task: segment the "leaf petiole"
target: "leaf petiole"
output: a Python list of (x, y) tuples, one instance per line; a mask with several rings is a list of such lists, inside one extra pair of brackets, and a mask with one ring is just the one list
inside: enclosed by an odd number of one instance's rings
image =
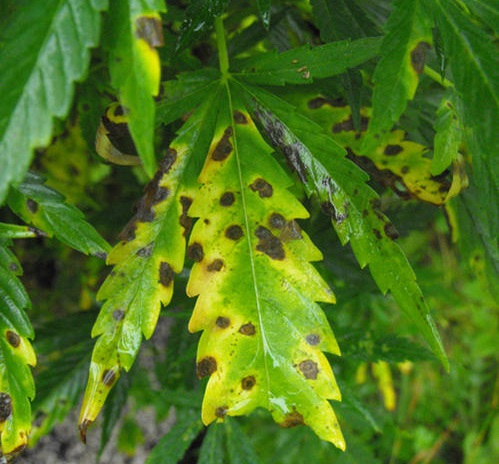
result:
[(215, 17), (215, 26), (217, 45), (219, 57), (219, 62), (220, 70), (223, 76), (226, 77), (228, 73), (229, 66), (229, 62), (224, 28), (222, 16)]

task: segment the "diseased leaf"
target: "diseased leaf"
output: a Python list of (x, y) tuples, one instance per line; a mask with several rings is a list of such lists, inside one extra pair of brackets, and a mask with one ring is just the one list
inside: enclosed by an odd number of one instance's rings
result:
[(381, 38), (365, 38), (352, 41), (346, 41), (336, 42), (312, 48), (305, 46), (280, 53), (274, 51), (262, 54), (239, 62), (233, 75), (238, 78), (250, 83), (269, 85), (300, 84), (310, 84), (314, 78), (324, 78), (343, 73), (349, 68), (356, 66), (376, 56), (381, 42)]
[(30, 163), (34, 149), (49, 144), (55, 117), (64, 118), (68, 112), (73, 96), (74, 82), (82, 78), (89, 64), (89, 49), (97, 44), (100, 30), (100, 12), (107, 8), (108, 0), (49, 0), (42, 2), (21, 0), (1, 33), (1, 40), (5, 45), (0, 50), (0, 87), (2, 91), (2, 104), (0, 108), (0, 200), (1, 205), (11, 184), (16, 184), (23, 179)]
[(373, 96), (373, 117), (370, 123), (363, 147), (362, 152), (368, 153), (384, 141), (387, 135), (406, 108), (407, 101), (413, 99), (418, 85), (419, 76), (423, 71), (425, 63), (425, 51), (432, 43), (431, 22), (424, 8), (421, 0), (398, 0), (393, 2), (393, 11), (385, 26), (387, 33), (384, 38), (380, 50), (381, 58), (376, 68), (373, 78), (375, 84)]
[(393, 226), (377, 207), (378, 196), (365, 183), (366, 177), (360, 169), (344, 158), (346, 152), (338, 145), (315, 124), (294, 112), (294, 108), (262, 90), (246, 87), (249, 94), (248, 101), (256, 122), (269, 143), (279, 152), (285, 156), (289, 165), (295, 170), (308, 195), (314, 194), (320, 202), (323, 212), (331, 217), (333, 225), (342, 244), (350, 243), (359, 264), (362, 268), (369, 264), (370, 271), (377, 285), (383, 293), (390, 291), (401, 308), (419, 330), (444, 366), (448, 369), (448, 361), (436, 327), (416, 281), (416, 277), (403, 252), (394, 240), (397, 235)]
[(85, 254), (91, 254), (101, 258), (105, 257), (110, 248), (107, 243), (89, 223), (84, 220), (83, 213), (75, 206), (65, 203), (63, 196), (45, 185), (42, 177), (33, 172), (27, 172), (24, 181), (11, 191), (7, 200), (10, 208), (26, 222), (32, 224), (50, 236), (54, 236), (67, 245)]
[(145, 463), (146, 464), (177, 464), (181, 460), (189, 446), (203, 428), (203, 424), (199, 418), (199, 411), (192, 409), (178, 409), (176, 412), (176, 422), (172, 429), (163, 436), (151, 451)]
[(149, 176), (152, 177), (156, 169), (156, 159), (154, 151), (154, 133), (155, 107), (153, 99), (159, 93), (160, 76), (161, 72), (159, 56), (156, 48), (163, 45), (163, 40), (161, 19), (158, 13), (165, 10), (165, 4), (160, 0), (125, 0), (117, 2), (111, 2), (111, 7), (108, 18), (107, 28), (110, 32), (110, 36), (108, 46), (110, 50), (110, 70), (112, 83), (119, 93), (119, 99), (128, 117), (128, 125), (138, 153)]
[(30, 401), (35, 395), (35, 387), (30, 367), (36, 365), (36, 357), (29, 340), (34, 336), (33, 330), (24, 309), (30, 306), (29, 298), (22, 284), (17, 276), (22, 274), (22, 269), (17, 259), (9, 249), (10, 239), (0, 234), (0, 375), (0, 459), (12, 458), (26, 447), (31, 427), (31, 408)]
[(272, 157), (270, 147), (263, 141), (249, 115), (230, 87), (227, 94), (223, 96), (215, 133), (200, 179), (201, 186), (190, 210), (191, 215), (198, 218), (189, 239), (188, 255), (194, 262), (187, 288), (188, 296), (199, 295), (189, 324), (189, 331), (204, 330), (198, 346), (197, 371), (199, 377), (210, 376), (203, 401), (202, 416), (205, 425), (232, 415), (246, 415), (258, 407), (270, 410), (274, 419), (285, 427), (306, 423), (317, 435), (343, 449), (345, 445), (336, 417), (327, 399), (341, 399), (332, 370), (323, 351), (339, 354), (339, 348), (325, 316), (317, 301), (334, 302), (334, 295), (309, 261), (321, 260), (322, 255), (294, 220), (308, 217), (308, 212), (286, 188), (293, 183)]
[(108, 256), (108, 263), (116, 266), (100, 288), (97, 298), (105, 301), (92, 331), (92, 337), (99, 336), (93, 352), (89, 378), (80, 416), (81, 439), (85, 439), (86, 429), (95, 420), (110, 390), (118, 378), (122, 369), (129, 370), (137, 354), (143, 335), (147, 338), (151, 337), (157, 322), (161, 305), (169, 303), (172, 297), (174, 275), (182, 272), (185, 252), (185, 237), (189, 232), (192, 222), (189, 211), (195, 189), (199, 161), (195, 157), (206, 152), (211, 139), (217, 106), (217, 91), (206, 96), (205, 101), (191, 116), (181, 129), (169, 148), (154, 179), (150, 182), (133, 218), (121, 233), (121, 240)]

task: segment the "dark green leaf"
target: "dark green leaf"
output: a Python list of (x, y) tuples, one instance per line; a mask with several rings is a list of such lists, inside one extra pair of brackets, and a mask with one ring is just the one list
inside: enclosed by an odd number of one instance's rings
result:
[(343, 73), (350, 67), (354, 67), (376, 56), (382, 39), (376, 38), (365, 38), (360, 40), (336, 42), (312, 48), (306, 46), (281, 53), (275, 51), (266, 53), (243, 61), (237, 64), (237, 71), (234, 75), (248, 82), (269, 85), (282, 85), (286, 83), (299, 84), (307, 84), (316, 78), (324, 78)]
[(65, 118), (73, 97), (74, 82), (82, 78), (89, 64), (89, 49), (97, 44), (100, 30), (100, 12), (107, 8), (108, 0), (48, 0), (43, 2), (22, 0), (1, 33), (0, 66), (0, 87), (2, 91), (2, 102), (0, 113), (0, 204), (2, 204), (10, 185), (18, 183), (23, 179), (32, 157), (33, 150), (50, 142), (54, 117)]
[(152, 450), (147, 459), (145, 464), (177, 464), (184, 455), (189, 446), (203, 428), (200, 416), (199, 411), (194, 409), (176, 409), (176, 415), (177, 419), (175, 424), (170, 431), (163, 436)]
[(100, 257), (105, 257), (110, 248), (107, 243), (89, 223), (85, 221), (83, 213), (75, 206), (65, 203), (62, 195), (43, 184), (44, 178), (32, 172), (28, 172), (23, 182), (16, 188), (12, 190), (8, 198), (8, 203), (12, 210), (25, 221), (41, 229), (50, 236), (54, 236), (67, 245), (86, 254), (90, 254)]
[(222, 424), (213, 423), (208, 428), (201, 447), (198, 464), (220, 464), (224, 462), (224, 455), (225, 449), (223, 440), (226, 425)]
[(181, 52), (191, 45), (197, 40), (201, 38), (205, 33), (213, 28), (214, 19), (225, 11), (229, 2), (228, 0), (191, 0), (186, 10), (186, 17), (182, 25), (180, 38), (177, 47), (177, 52)]
[(260, 17), (265, 28), (268, 30), (268, 29), (270, 25), (270, 16), (271, 0), (257, 0), (258, 9), (260, 16)]
[(466, 4), (469, 9), (486, 24), (488, 25), (497, 36), (499, 33), (499, 0), (467, 0)]
[(225, 419), (226, 445), (230, 464), (257, 464), (261, 462), (248, 438), (239, 425), (237, 419), (231, 418)]

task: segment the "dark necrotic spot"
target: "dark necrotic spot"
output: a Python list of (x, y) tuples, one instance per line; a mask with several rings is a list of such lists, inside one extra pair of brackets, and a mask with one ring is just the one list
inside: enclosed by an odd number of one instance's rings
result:
[(399, 237), (399, 233), (391, 222), (385, 224), (384, 229), (386, 236), (394, 240), (395, 240)]
[(146, 41), (151, 48), (158, 47), (162, 46), (164, 43), (162, 29), (162, 24), (159, 18), (143, 16), (136, 19), (136, 31), (135, 33), (137, 37)]
[(247, 323), (247, 324), (242, 325), (239, 330), (240, 333), (244, 335), (251, 336), (255, 334), (256, 332), (255, 326), (251, 323)]
[(268, 182), (261, 178), (257, 178), (250, 186), (251, 190), (258, 192), (260, 197), (262, 198), (266, 198), (271, 197), (273, 193), (273, 189), (272, 185), (268, 183)]
[(113, 111), (114, 116), (118, 116), (117, 117), (125, 115), (125, 111), (123, 106), (121, 105), (115, 105)]
[(221, 196), (220, 201), (220, 205), (225, 207), (230, 206), (234, 203), (235, 199), (235, 197), (234, 193), (230, 192), (226, 192)]
[(174, 148), (169, 147), (165, 155), (162, 160), (159, 169), (161, 178), (163, 176), (161, 175), (168, 173), (171, 168), (175, 162), (177, 158), (177, 152)]
[[(332, 128), (332, 132), (335, 133), (355, 131), (356, 130), (351, 114), (348, 119), (339, 123), (334, 124)], [(367, 130), (369, 120), (366, 116), (361, 116), (360, 125), (357, 132), (363, 132)]]
[(164, 187), (158, 186), (156, 190), (155, 189), (154, 194), (152, 198), (152, 204), (154, 205), (163, 201), (169, 197), (170, 191), (168, 188)]
[(12, 400), (10, 395), (6, 393), (2, 392), (0, 392), (0, 423), (2, 423), (6, 421), (11, 414), (12, 412)]
[(224, 418), (226, 415), (229, 408), (227, 407), (229, 406), (221, 406), (216, 408), (215, 413), (216, 417), (220, 418)]
[(304, 419), (302, 415), (298, 412), (294, 411), (286, 415), (284, 421), (279, 425), (282, 427), (287, 428), (294, 427), (300, 425), (304, 425)]
[(402, 152), (403, 151), (403, 147), (399, 145), (387, 145), (384, 150), (384, 154), (388, 156), (394, 156)]
[(307, 105), (309, 109), (318, 109), (322, 107), (327, 102), (326, 98), (322, 97), (317, 97), (312, 99), (307, 102)]
[(317, 334), (311, 333), (313, 334), (309, 334), (306, 336), (306, 340), (309, 345), (314, 346), (318, 345), (320, 342), (320, 336)]
[(256, 380), (254, 376), (248, 376), (244, 378), (243, 378), (241, 382), (242, 389), (245, 390), (249, 390), (253, 388), (256, 383)]
[(136, 254), (139, 257), (143, 258), (147, 258), (151, 256), (152, 252), (152, 244), (149, 245), (138, 250)]
[(198, 378), (201, 378), (209, 376), (217, 370), (217, 362), (214, 357), (208, 356), (200, 360), (197, 364), (197, 374)]
[(108, 369), (103, 372), (102, 379), (102, 383), (107, 386), (109, 387), (113, 385), (116, 380), (116, 375), (113, 369)]
[(278, 229), (282, 229), (286, 224), (286, 220), (285, 219), (281, 214), (277, 213), (272, 213), (268, 221), (270, 227)]
[(256, 249), (268, 255), (271, 259), (282, 260), (285, 258), (285, 252), (281, 240), (273, 235), (271, 231), (263, 226), (260, 226), (256, 229), (255, 234), (259, 239)]
[(376, 229), (372, 229), (373, 234), (375, 235), (378, 240), (379, 240), (383, 237), (382, 236), (379, 230)]
[(331, 202), (327, 201), (325, 201), (321, 203), (320, 208), (321, 206), (321, 211), (326, 215), (331, 217), (335, 217), (336, 215), (336, 211), (334, 206)]
[(235, 111), (233, 116), (234, 118), (235, 123), (240, 124), (247, 124), (247, 122), (248, 122), (246, 117), (243, 113), (239, 111)]
[(216, 259), (210, 263), (207, 267), (207, 270), (210, 272), (216, 272), (220, 271), (223, 267), (224, 263), (223, 260), (219, 259)]
[(183, 236), (187, 236), (192, 228), (193, 220), (192, 218), (188, 216), (188, 211), (191, 205), (193, 200), (190, 198), (185, 196), (181, 196), (180, 201), (182, 208), (182, 213), (179, 219), (179, 223), (184, 229)]
[(233, 132), (231, 127), (228, 127), (224, 132), (223, 136), (216, 146), (211, 156), (214, 161), (222, 161), (226, 159), (231, 153), (233, 149), (232, 143), (230, 142), (230, 138)]
[(235, 241), (239, 239), (243, 236), (243, 232), (242, 228), (238, 225), (230, 225), (225, 231), (225, 236), (230, 239)]
[(220, 316), (219, 316), (216, 321), (216, 325), (221, 328), (226, 328), (230, 326), (230, 319), (226, 317)]
[(420, 74), (423, 72), (425, 64), (425, 59), (426, 51), (430, 46), (428, 43), (420, 41), (417, 45), (411, 52), (411, 62), (412, 66), (416, 73)]
[(402, 165), (401, 172), (402, 174), (406, 174), (410, 171), (410, 167), (406, 165), (404, 165), (403, 167)]
[(160, 264), (159, 273), (159, 281), (163, 286), (167, 287), (171, 285), (172, 284), (174, 275), (173, 270), (169, 263), (165, 262), (161, 262)]
[(6, 334), (6, 338), (8, 342), (12, 347), (16, 348), (20, 345), (20, 341), (21, 341), (19, 336), (16, 332), (9, 330), (7, 330)]
[(30, 198), (26, 201), (26, 205), (29, 211), (33, 214), (35, 214), (36, 213), (38, 209), (38, 205), (37, 202)]
[(113, 311), (113, 319), (116, 321), (120, 321), (124, 318), (125, 314), (124, 310), (120, 309), (115, 309), (117, 310)]
[(187, 252), (187, 256), (191, 259), (196, 262), (198, 262), (202, 261), (204, 257), (204, 253), (203, 248), (201, 244), (197, 242), (195, 242), (189, 246)]
[(19, 267), (16, 263), (12, 262), (10, 262), (8, 267), (11, 272), (15, 273), (19, 271)]
[(318, 372), (318, 368), (317, 364), (313, 361), (311, 360), (303, 360), (298, 366), (300, 370), (303, 374), (305, 378), (314, 380), (317, 378)]

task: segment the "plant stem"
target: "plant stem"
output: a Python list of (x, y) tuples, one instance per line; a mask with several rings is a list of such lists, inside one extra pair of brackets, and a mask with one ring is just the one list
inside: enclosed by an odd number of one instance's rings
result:
[(424, 70), (424, 74), (436, 82), (440, 84), (445, 88), (450, 88), (454, 87), (453, 83), (444, 77), (441, 76), (441, 75), (431, 68), (425, 65)]
[(219, 58), (219, 64), (221, 73), (225, 76), (228, 74), (229, 64), (227, 48), (225, 37), (225, 33), (222, 16), (218, 16), (215, 20), (215, 26), (216, 36)]

